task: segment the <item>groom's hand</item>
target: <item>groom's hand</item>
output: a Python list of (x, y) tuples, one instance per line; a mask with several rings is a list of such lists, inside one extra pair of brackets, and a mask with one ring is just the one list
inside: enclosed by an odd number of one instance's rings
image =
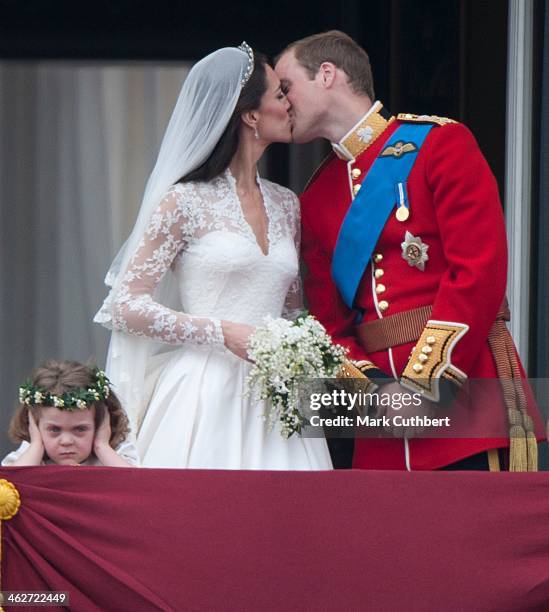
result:
[(376, 417), (386, 416), (389, 421), (389, 425), (384, 426), (384, 429), (394, 437), (403, 438), (410, 438), (419, 437), (426, 427), (422, 425), (408, 426), (394, 425), (394, 417), (399, 416), (405, 422), (406, 419), (416, 416), (434, 418), (436, 415), (436, 405), (422, 397), (421, 404), (417, 406), (417, 401), (411, 405), (404, 405), (401, 401), (402, 395), (409, 392), (397, 382), (393, 382), (382, 386), (378, 390), (378, 394), (388, 394), (396, 399), (390, 401), (390, 405), (377, 406), (377, 410)]

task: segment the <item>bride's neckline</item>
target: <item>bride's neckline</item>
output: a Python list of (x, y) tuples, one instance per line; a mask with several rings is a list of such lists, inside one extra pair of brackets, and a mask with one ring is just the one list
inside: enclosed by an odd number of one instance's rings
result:
[[(224, 174), (231, 188), (234, 197), (238, 205), (240, 215), (244, 224), (250, 232), (257, 247), (264, 257), (269, 257), (272, 242), (271, 237), (271, 228), (272, 222), (269, 213), (269, 208), (267, 204), (268, 200), (263, 189), (262, 181), (258, 172), (256, 170), (256, 183), (259, 189), (261, 196), (262, 204), (266, 222), (266, 228), (263, 236), (260, 235), (247, 219), (237, 189), (236, 179), (228, 166)], [(262, 244), (266, 245), (266, 251), (263, 249)]]

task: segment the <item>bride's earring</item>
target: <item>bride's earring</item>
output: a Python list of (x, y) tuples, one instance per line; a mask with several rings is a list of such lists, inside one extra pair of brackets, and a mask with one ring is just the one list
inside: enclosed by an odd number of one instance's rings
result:
[(254, 135), (257, 140), (261, 139), (260, 138), (260, 136), (256, 126), (254, 126)]

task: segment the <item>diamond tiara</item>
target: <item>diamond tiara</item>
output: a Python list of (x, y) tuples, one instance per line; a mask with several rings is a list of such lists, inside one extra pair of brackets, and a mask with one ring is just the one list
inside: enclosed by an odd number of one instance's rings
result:
[(239, 49), (247, 54), (248, 58), (248, 62), (245, 73), (241, 81), (241, 85), (244, 86), (252, 75), (254, 68), (254, 54), (252, 49), (244, 40), (238, 48)]

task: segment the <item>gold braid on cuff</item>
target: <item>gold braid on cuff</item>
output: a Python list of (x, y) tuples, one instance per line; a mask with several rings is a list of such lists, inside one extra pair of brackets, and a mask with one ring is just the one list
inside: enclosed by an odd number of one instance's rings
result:
[(467, 375), (451, 364), (451, 355), (453, 348), (468, 330), (469, 326), (465, 324), (459, 323), (429, 320), (412, 352), (411, 356), (405, 368), (400, 381), (403, 386), (416, 392), (420, 392), (424, 397), (432, 401), (438, 402), (440, 398), (440, 392), (439, 385), (441, 376), (461, 387)]

